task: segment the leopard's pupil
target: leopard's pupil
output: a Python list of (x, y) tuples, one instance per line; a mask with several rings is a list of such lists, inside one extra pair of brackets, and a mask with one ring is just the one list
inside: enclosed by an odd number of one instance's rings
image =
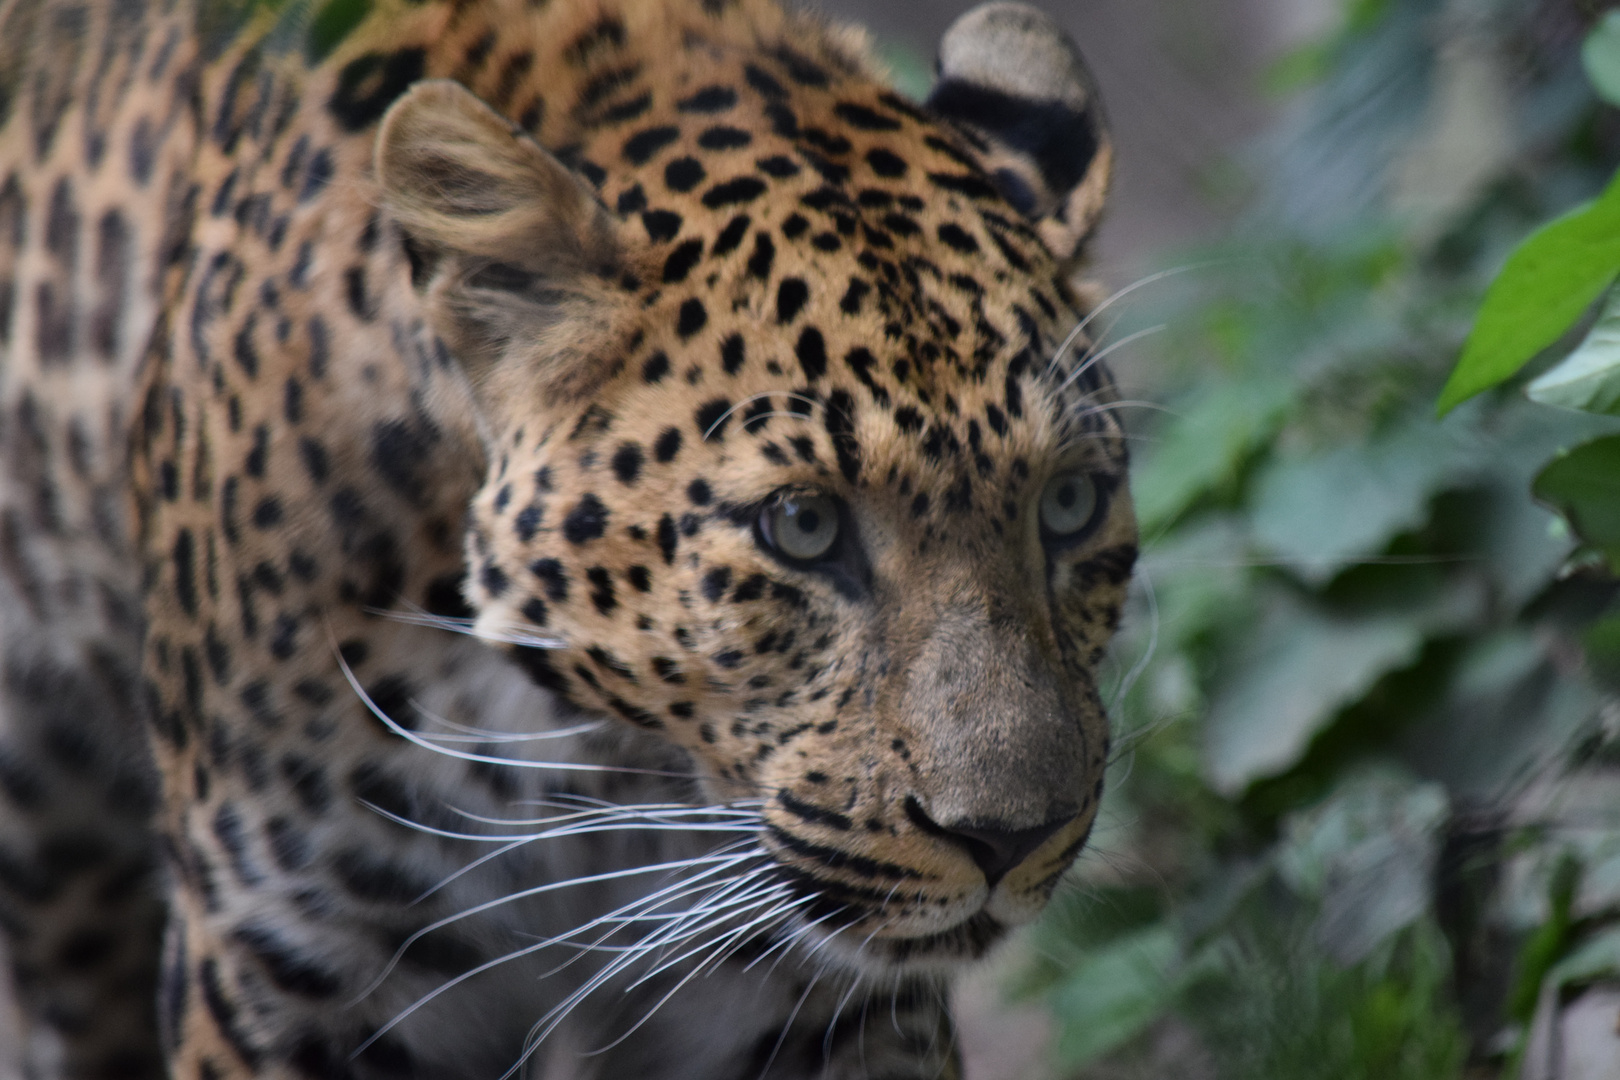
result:
[(1057, 494), (1057, 502), (1065, 510), (1072, 508), (1076, 501), (1076, 495), (1073, 483), (1065, 483), (1059, 490)]
[(807, 535), (815, 533), (819, 527), (819, 517), (814, 510), (805, 509), (800, 511), (796, 517), (796, 523), (800, 530)]

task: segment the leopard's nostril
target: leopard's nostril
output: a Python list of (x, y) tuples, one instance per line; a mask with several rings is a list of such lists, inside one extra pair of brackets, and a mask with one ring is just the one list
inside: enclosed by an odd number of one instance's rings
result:
[(1021, 828), (1011, 827), (995, 822), (965, 821), (944, 825), (932, 820), (915, 797), (907, 797), (905, 808), (908, 817), (919, 829), (955, 843), (969, 855), (984, 875), (988, 886), (993, 889), (1008, 872), (1021, 863), (1055, 833), (1074, 820), (1077, 811), (1067, 810), (1036, 826)]

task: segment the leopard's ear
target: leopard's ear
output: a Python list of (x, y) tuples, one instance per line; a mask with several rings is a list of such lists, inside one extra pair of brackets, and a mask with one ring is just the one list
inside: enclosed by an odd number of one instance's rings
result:
[(590, 392), (604, 365), (592, 361), (623, 294), (613, 287), (626, 262), (617, 222), (582, 179), (457, 82), (430, 79), (416, 84), (389, 109), (379, 129), (374, 164), (384, 206), (403, 232), (414, 284), (424, 296), (428, 318), (486, 399), (526, 388), (555, 397), (575, 397)]
[(986, 165), (1001, 193), (1031, 221), (1052, 253), (1064, 262), (1076, 257), (1100, 216), (1112, 171), (1113, 151), (1094, 81), (1077, 48), (1051, 16), (1028, 4), (992, 1), (968, 11), (947, 30), (940, 44), (937, 82), (926, 103), (932, 112), (983, 142)]

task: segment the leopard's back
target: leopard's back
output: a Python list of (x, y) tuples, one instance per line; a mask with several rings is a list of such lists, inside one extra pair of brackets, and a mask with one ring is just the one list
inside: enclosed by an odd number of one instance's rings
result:
[(0, 718), (0, 894), (17, 991), (60, 1037), (34, 1039), (32, 1053), (65, 1057), (64, 1069), (75, 1075), (154, 1074), (159, 1069), (151, 997), (163, 918), (158, 854), (147, 820), (158, 798), (139, 706), (142, 618), (135, 524), (127, 476), (130, 430), (139, 408), (136, 387), (147, 345), (173, 279), (166, 241), (188, 227), (189, 167), (195, 129), (191, 82), (197, 65), (181, 23), (138, 4), (76, 5), (18, 2), (0, 13), (0, 460), (0, 640), (4, 647)]

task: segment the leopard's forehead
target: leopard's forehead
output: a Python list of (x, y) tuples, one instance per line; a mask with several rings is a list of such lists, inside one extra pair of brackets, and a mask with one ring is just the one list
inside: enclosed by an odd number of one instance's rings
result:
[[(740, 499), (786, 483), (887, 487), (910, 517), (927, 521), (972, 510), (997, 533), (1018, 511), (1008, 496), (1075, 442), (1077, 431), (1104, 426), (1085, 412), (1106, 381), (1098, 369), (1063, 387), (1079, 348), (1051, 362), (1079, 314), (1064, 275), (1038, 237), (985, 176), (972, 143), (871, 78), (819, 63), (781, 46), (765, 51), (703, 47), (694, 63), (646, 90), (637, 119), (579, 147), (577, 166), (648, 250), (639, 277), (624, 283), (637, 294), (641, 314), (613, 362), (622, 365), (610, 403), (570, 434), (616, 440), (618, 430), (653, 427), (650, 437), (618, 440), (608, 453), (591, 438), (593, 459), (631, 487), (648, 471), (695, 453), (705, 454), (705, 481)], [(1120, 458), (1121, 444), (1105, 437), (1081, 448), (1095, 458)]]

